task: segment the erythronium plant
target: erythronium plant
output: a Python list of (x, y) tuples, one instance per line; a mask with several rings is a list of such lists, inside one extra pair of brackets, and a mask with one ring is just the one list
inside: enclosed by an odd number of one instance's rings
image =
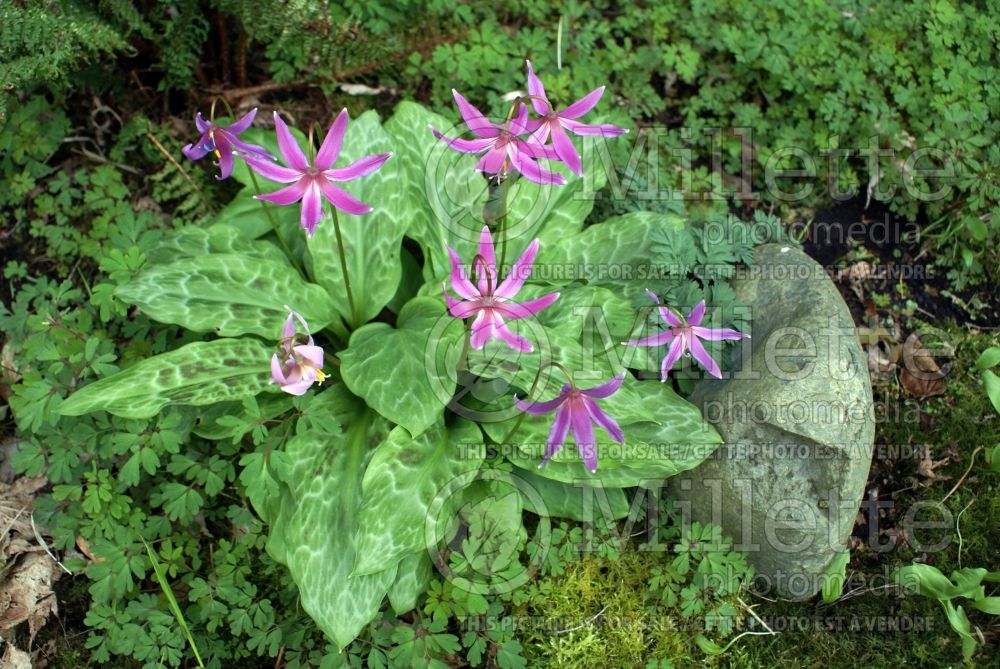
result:
[[(425, 129), (448, 127), (448, 120), (406, 101), (384, 125), (372, 111), (351, 120), (340, 111), (315, 155), (306, 136), (274, 115), (275, 133), (251, 127), (252, 114), (229, 126), (197, 124), (203, 134), (193, 159), (229, 145), (236, 161), (231, 173), (245, 188), (214, 220), (182, 228), (158, 245), (114, 291), (122, 311), (186, 328), (185, 344), (81, 387), (58, 405), (66, 416), (102, 410), (132, 421), (152, 420), (167, 408), (182, 413), (200, 438), (242, 444), (241, 488), (271, 531), (267, 551), (286, 566), (300, 587), (301, 604), (341, 649), (364, 631), (387, 598), (398, 613), (413, 609), (427, 585), (432, 558), (451, 538), (456, 519), (428, 520), (449, 509), (485, 508), (485, 521), (508, 532), (519, 527), (521, 506), (540, 514), (586, 520), (580, 480), (604, 489), (618, 518), (629, 512), (623, 490), (692, 468), (708, 456), (721, 438), (694, 407), (665, 384), (639, 378), (646, 368), (619, 353), (640, 315), (630, 298), (644, 287), (634, 281), (538, 271), (601, 264), (632, 268), (658, 265), (650, 241), (657, 229), (677, 222), (643, 211), (585, 227), (593, 203), (584, 194), (603, 187), (604, 175), (563, 142), (565, 134), (614, 136), (620, 129), (607, 125), (585, 126), (577, 119), (600, 98), (601, 88), (559, 112), (531, 70), (528, 95), (515, 99), (502, 122), (491, 122), (456, 93), (455, 100), (475, 139), (443, 139)], [(634, 344), (670, 343), (697, 353), (697, 338), (733, 338), (724, 331), (702, 329), (698, 309), (685, 316), (661, 311), (670, 331)], [(508, 516), (506, 504), (480, 504), (494, 488), (475, 484), (484, 469), (531, 483), (535, 491)], [(466, 211), (484, 211), (471, 236), (455, 231), (452, 219), (438, 207), (450, 185), (467, 194)], [(445, 184), (428, 178), (427, 166), (452, 149), (480, 155)], [(488, 197), (500, 194), (502, 209), (538, 219), (530, 234), (510, 238), (505, 216), (487, 216)], [(509, 268), (503, 260), (508, 240), (521, 254)], [(262, 194), (257, 175), (282, 185)], [(543, 373), (562, 367), (569, 384)], [(333, 226), (323, 224), (324, 201), (330, 204)], [(525, 178), (515, 190), (506, 186), (519, 174)], [(531, 321), (531, 341), (518, 329)], [(482, 193), (484, 174), (492, 191)]]
[(199, 160), (210, 154), (214, 154), (219, 161), (220, 173), (216, 178), (222, 180), (231, 177), (234, 165), (234, 152), (244, 158), (253, 157), (266, 161), (275, 159), (267, 150), (260, 146), (239, 140), (238, 136), (248, 129), (253, 122), (257, 109), (255, 108), (233, 123), (227, 126), (220, 126), (213, 120), (205, 121), (200, 112), (196, 116), (195, 121), (198, 131), (202, 133), (197, 143), (186, 145), (182, 150), (185, 156), (192, 160)]

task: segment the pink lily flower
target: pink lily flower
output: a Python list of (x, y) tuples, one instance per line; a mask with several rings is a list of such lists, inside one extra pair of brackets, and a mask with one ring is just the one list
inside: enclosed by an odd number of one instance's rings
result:
[[(322, 383), (327, 376), (322, 370), (324, 359), (323, 349), (319, 346), (315, 345), (307, 324), (301, 315), (285, 306), (290, 311), (282, 331), (282, 335), (277, 352), (272, 356), (271, 363), (272, 383), (278, 383), (284, 392), (298, 396), (304, 394), (313, 382)], [(301, 324), (305, 334), (298, 334), (295, 321)]]
[(353, 215), (361, 215), (372, 211), (372, 207), (358, 200), (334, 183), (350, 181), (378, 170), (392, 154), (386, 153), (366, 156), (345, 167), (331, 168), (339, 156), (348, 121), (348, 111), (343, 109), (332, 124), (319, 150), (311, 164), (279, 115), (275, 112), (274, 117), (279, 149), (287, 167), (248, 156), (245, 161), (260, 175), (273, 181), (292, 184), (282, 189), (256, 197), (282, 206), (293, 204), (301, 200), (301, 225), (311, 237), (321, 217), (324, 198), (336, 208)]
[(474, 349), (482, 349), (491, 338), (503, 340), (513, 349), (525, 352), (533, 351), (533, 345), (523, 337), (512, 332), (503, 319), (517, 320), (533, 315), (552, 304), (560, 295), (556, 292), (522, 303), (512, 301), (530, 274), (539, 245), (538, 239), (533, 241), (513, 265), (509, 273), (502, 282), (498, 282), (494, 244), (489, 228), (484, 226), (481, 233), (476, 260), (472, 264), (472, 270), (477, 276), (477, 286), (472, 283), (464, 272), (457, 252), (449, 247), (452, 266), (451, 280), (452, 288), (463, 300), (455, 300), (448, 294), (446, 284), (442, 285), (449, 312), (456, 318), (465, 319), (475, 315), (471, 330), (470, 346)]
[(599, 87), (561, 111), (556, 111), (548, 101), (543, 84), (533, 71), (530, 61), (526, 61), (528, 72), (528, 90), (534, 110), (543, 118), (530, 120), (527, 125), (537, 143), (544, 144), (551, 138), (556, 155), (578, 176), (582, 175), (582, 166), (580, 157), (565, 130), (568, 130), (579, 136), (596, 135), (607, 137), (619, 136), (628, 130), (610, 124), (590, 125), (575, 120), (593, 109), (602, 97), (605, 87)]
[[(685, 351), (689, 351), (696, 361), (714, 377), (722, 378), (721, 371), (718, 365), (706, 351), (700, 341), (738, 340), (751, 337), (734, 329), (720, 328), (716, 329), (700, 327), (706, 308), (704, 300), (699, 303), (683, 318), (669, 308), (660, 306), (659, 315), (669, 328), (644, 339), (623, 342), (629, 346), (660, 346), (670, 341), (670, 346), (661, 364), (661, 382), (665, 382), (670, 370)], [(659, 300), (655, 294), (648, 290), (647, 294), (655, 303), (659, 304)]]
[(189, 144), (182, 148), (183, 155), (194, 161), (200, 160), (210, 153), (214, 153), (219, 161), (220, 173), (216, 178), (222, 180), (231, 176), (234, 165), (233, 157), (234, 151), (245, 156), (253, 155), (262, 160), (274, 160), (274, 156), (261, 146), (244, 142), (236, 137), (249, 128), (255, 117), (257, 109), (255, 108), (237, 121), (227, 126), (221, 126), (213, 122), (205, 121), (200, 112), (196, 115), (195, 121), (198, 131), (203, 133), (196, 144)]
[(555, 150), (531, 139), (523, 140), (518, 136), (528, 134), (528, 108), (521, 104), (517, 115), (504, 124), (494, 124), (455, 90), (452, 91), (463, 120), (477, 139), (448, 139), (431, 125), (431, 129), (435, 137), (448, 143), (450, 148), (463, 153), (477, 154), (486, 151), (476, 165), (475, 170), (502, 177), (513, 172), (519, 172), (531, 181), (543, 185), (565, 185), (565, 178), (540, 166), (536, 161), (541, 158), (552, 160), (558, 159)]
[(551, 400), (539, 402), (525, 402), (515, 396), (514, 401), (519, 409), (529, 414), (540, 415), (558, 409), (547, 440), (547, 449), (539, 468), (543, 467), (550, 458), (559, 452), (565, 441), (568, 431), (571, 426), (578, 450), (589, 472), (596, 473), (598, 463), (594, 423), (603, 428), (611, 438), (624, 445), (624, 434), (616, 421), (599, 407), (595, 400), (607, 398), (617, 391), (625, 376), (621, 374), (601, 385), (588, 389), (578, 389), (571, 383), (563, 386), (559, 395)]

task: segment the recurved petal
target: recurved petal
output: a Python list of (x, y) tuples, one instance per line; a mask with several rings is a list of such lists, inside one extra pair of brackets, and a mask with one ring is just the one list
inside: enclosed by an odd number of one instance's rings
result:
[(550, 111), (544, 86), (533, 70), (530, 60), (526, 60), (528, 76), (527, 77), (529, 95), (542, 99), (532, 99), (531, 104), (537, 114), (541, 116), (547, 115)]
[(303, 179), (277, 191), (256, 196), (256, 198), (267, 201), (280, 206), (286, 206), (294, 203), (303, 198), (307, 189), (307, 181)]
[(445, 291), (445, 297), (449, 312), (453, 316), (460, 319), (465, 319), (474, 315), (482, 308), (477, 300), (463, 300), (461, 301), (455, 300)]
[(571, 413), (569, 405), (563, 405), (557, 412), (548, 436), (546, 452), (541, 463), (539, 465), (539, 469), (552, 457), (560, 450), (564, 443), (570, 426)]
[(551, 135), (552, 145), (559, 159), (566, 164), (569, 169), (579, 176), (582, 176), (582, 165), (580, 157), (574, 145), (560, 124), (556, 123), (551, 125)]
[(699, 326), (704, 316), (706, 308), (706, 304), (704, 300), (702, 300), (692, 309), (686, 317), (687, 325), (692, 326)]
[(536, 238), (527, 247), (518, 259), (513, 264), (510, 271), (494, 292), (496, 296), (504, 298), (513, 298), (523, 285), (530, 274), (539, 248), (539, 242)]
[(447, 143), (449, 147), (457, 151), (465, 153), (478, 153), (488, 148), (495, 142), (495, 138), (485, 138), (469, 140), (460, 138), (450, 139), (431, 126), (431, 130), (435, 137)]
[(718, 365), (705, 349), (697, 337), (691, 337), (689, 342), (691, 353), (695, 360), (714, 377), (721, 378), (721, 371)]
[(505, 324), (499, 315), (494, 314), (494, 332), (495, 336), (507, 343), (510, 348), (523, 352), (529, 352), (533, 351), (533, 345), (526, 339), (510, 330), (507, 324)]
[(509, 121), (509, 132), (514, 135), (521, 135), (527, 133), (528, 117), (529, 113), (527, 105), (522, 103), (518, 109), (518, 113)]
[(223, 180), (231, 176), (234, 166), (232, 147), (224, 137), (219, 137), (217, 144), (218, 157), (220, 168), (220, 174), (216, 178), (219, 180)]
[(335, 168), (327, 170), (325, 174), (330, 178), (337, 181), (349, 181), (370, 174), (379, 169), (392, 155), (391, 151), (384, 153), (366, 156), (342, 168)]
[(606, 124), (592, 125), (569, 119), (561, 118), (561, 124), (568, 130), (579, 136), (591, 136), (614, 137), (619, 136), (628, 132), (628, 130), (611, 124)]
[(685, 350), (684, 337), (676, 337), (673, 340), (668, 351), (663, 360), (661, 366), (661, 383), (667, 380), (669, 372)]
[(568, 401), (567, 405), (571, 413), (570, 419), (574, 437), (579, 452), (588, 470), (592, 473), (596, 471), (597, 467), (596, 441), (592, 421), (585, 405), (585, 398), (581, 397)]
[(658, 332), (655, 334), (645, 338), (624, 342), (624, 345), (631, 346), (636, 346), (653, 347), (660, 346), (670, 341), (674, 338), (673, 332), (668, 329)]
[(499, 174), (503, 171), (506, 152), (503, 148), (498, 148), (494, 145), (491, 149), (484, 154), (477, 163), (475, 167), (476, 170), (488, 174)]
[(300, 172), (306, 172), (309, 168), (309, 164), (305, 155), (285, 123), (276, 111), (274, 117), (276, 134), (280, 151), (286, 164), (290, 167)]
[(203, 158), (211, 151), (206, 146), (205, 142), (207, 138), (203, 136), (196, 145), (189, 144), (182, 148), (182, 152), (187, 158), (195, 161)]
[(243, 158), (250, 168), (263, 177), (275, 182), (284, 183), (289, 183), (301, 179), (305, 172), (303, 172), (281, 166), (267, 159), (253, 155), (244, 155)]
[(493, 315), (490, 309), (482, 309), (472, 324), (471, 328), (470, 345), (473, 349), (479, 350), (483, 348), (488, 341), (494, 336), (494, 322)]
[(324, 197), (334, 206), (340, 210), (353, 215), (362, 215), (371, 212), (373, 208), (357, 199), (343, 189), (326, 179), (319, 179), (318, 183)]
[(612, 439), (620, 443), (624, 443), (624, 435), (622, 430), (614, 418), (607, 414), (598, 406), (596, 402), (589, 398), (584, 398), (588, 413), (593, 421), (604, 429)]
[(549, 306), (557, 300), (560, 294), (555, 292), (521, 303), (512, 302), (494, 303), (494, 308), (506, 318), (513, 320), (522, 319), (536, 314), (543, 309)]
[(324, 353), (322, 347), (314, 345), (309, 345), (304, 344), (293, 347), (293, 351), (304, 359), (308, 361), (313, 368), (318, 369), (322, 369), (324, 362)]
[(743, 333), (733, 329), (721, 328), (715, 329), (700, 327), (692, 327), (691, 330), (697, 337), (709, 341), (732, 340), (738, 340), (746, 338), (751, 338), (749, 334)]
[(477, 109), (472, 105), (459, 93), (453, 89), (453, 96), (459, 109), (461, 115), (466, 124), (473, 133), (480, 137), (496, 137), (499, 131), (495, 125), (491, 122)]
[(286, 377), (282, 367), (282, 365), (277, 353), (274, 353), (271, 359), (271, 374), (273, 383), (282, 384), (286, 383)]
[(557, 114), (562, 118), (569, 119), (575, 119), (593, 109), (602, 97), (605, 87), (601, 86), (570, 105)]
[(512, 161), (516, 169), (529, 180), (540, 185), (565, 185), (565, 179), (562, 175), (552, 172), (541, 167), (531, 158), (522, 154), (511, 147), (510, 153)]
[(481, 295), (492, 295), (497, 287), (496, 276), (497, 276), (495, 248), (492, 236), (489, 227), (484, 225), (481, 229), (477, 251), (479, 256), (486, 266), (479, 262), (474, 263), (472, 270), (477, 276), (478, 289)]
[(257, 108), (254, 108), (244, 115), (242, 118), (226, 127), (226, 130), (233, 135), (239, 135), (251, 126), (257, 112)]
[(205, 120), (200, 112), (197, 112), (195, 119), (195, 123), (197, 128), (199, 132), (206, 133), (212, 125), (209, 122)]
[(348, 124), (348, 111), (344, 107), (331, 125), (314, 160), (314, 166), (319, 170), (329, 170), (337, 159), (341, 150), (343, 140)]
[(304, 375), (297, 381), (280, 386), (283, 391), (292, 395), (299, 396), (303, 395), (315, 381), (315, 374), (313, 374), (311, 379), (306, 375)]
[(237, 150), (244, 154), (248, 154), (272, 161), (277, 159), (264, 147), (239, 140), (236, 136), (226, 133), (226, 138), (233, 146)]
[(519, 399), (515, 395), (514, 400), (515, 405), (522, 411), (529, 414), (536, 415), (546, 414), (558, 408), (566, 400), (566, 393), (562, 392), (557, 397), (550, 400), (538, 402), (532, 402)]
[(615, 393), (620, 387), (625, 377), (625, 374), (619, 374), (609, 381), (605, 383), (589, 389), (585, 389), (580, 392), (587, 396), (596, 399), (603, 399), (608, 397)]
[(312, 236), (319, 221), (322, 215), (322, 203), (323, 199), (319, 187), (315, 181), (309, 183), (302, 198), (302, 202), (300, 214), (300, 221), (301, 225), (307, 232), (308, 236)]
[(451, 278), (452, 290), (461, 297), (469, 299), (481, 296), (469, 279), (462, 265), (461, 260), (455, 250), (448, 246), (449, 254), (452, 266)]

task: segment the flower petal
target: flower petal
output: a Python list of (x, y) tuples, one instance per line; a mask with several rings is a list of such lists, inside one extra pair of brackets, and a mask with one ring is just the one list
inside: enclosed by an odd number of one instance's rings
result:
[(207, 133), (211, 126), (211, 122), (205, 121), (201, 113), (197, 112), (195, 119), (195, 123), (197, 128), (199, 132), (203, 133)]
[(689, 343), (692, 355), (697, 362), (713, 376), (717, 378), (721, 378), (721, 371), (717, 363), (711, 357), (697, 338), (692, 336)]
[(349, 181), (369, 174), (379, 169), (388, 159), (393, 154), (390, 152), (366, 156), (344, 167), (340, 168), (328, 169), (323, 173), (329, 178), (338, 181)]
[(705, 314), (706, 305), (705, 301), (702, 300), (689, 312), (686, 318), (687, 324), (689, 326), (699, 326)]
[(675, 335), (671, 330), (667, 329), (645, 338), (623, 342), (624, 345), (631, 346), (636, 346), (653, 347), (660, 346), (672, 340)]
[(554, 303), (561, 293), (555, 292), (523, 303), (510, 302), (494, 303), (493, 308), (495, 309), (506, 318), (513, 320), (522, 319), (531, 316)]
[(271, 374), (273, 383), (283, 384), (287, 381), (279, 358), (277, 353), (274, 353), (271, 359)]
[(723, 328), (715, 329), (699, 327), (691, 327), (691, 331), (699, 338), (709, 341), (732, 340), (739, 340), (751, 337), (749, 334), (743, 333), (736, 330)]
[(587, 94), (587, 95), (573, 103), (557, 114), (562, 118), (571, 119), (575, 119), (593, 109), (602, 97), (605, 87), (601, 86)]
[(494, 312), (494, 330), (495, 336), (507, 343), (510, 348), (523, 352), (532, 352), (534, 349), (532, 344), (525, 338), (511, 331), (508, 326), (496, 312)]
[(546, 452), (541, 463), (539, 464), (539, 468), (543, 467), (548, 460), (556, 454), (560, 450), (564, 443), (569, 429), (571, 416), (570, 406), (566, 405), (560, 408), (555, 417), (547, 439), (547, 445)]
[(268, 150), (261, 146), (254, 144), (244, 142), (233, 135), (225, 131), (220, 131), (225, 135), (227, 140), (233, 145), (234, 149), (244, 153), (254, 155), (274, 162), (276, 159)]
[(568, 387), (556, 397), (550, 400), (537, 402), (524, 401), (514, 396), (514, 402), (518, 409), (529, 414), (536, 415), (547, 414), (562, 405), (566, 398)]
[[(453, 317), (461, 319), (465, 319), (475, 315), (478, 311), (482, 309), (482, 305), (476, 300), (453, 300), (445, 288), (445, 297), (449, 312)], [(444, 289), (444, 284), (441, 285)]]
[(240, 119), (226, 127), (225, 130), (234, 135), (239, 135), (251, 126), (257, 112), (257, 108), (253, 108)]
[(308, 184), (307, 179), (301, 179), (295, 183), (285, 187), (277, 191), (256, 196), (256, 199), (264, 200), (280, 206), (286, 206), (299, 201), (305, 195)]
[(324, 362), (324, 353), (322, 347), (314, 345), (306, 345), (304, 344), (293, 347), (293, 351), (310, 363), (313, 368), (318, 369), (322, 369)]
[(182, 152), (188, 159), (196, 161), (203, 158), (210, 153), (210, 149), (206, 148), (206, 137), (203, 136), (196, 145), (189, 144), (182, 148)]
[(319, 186), (315, 180), (310, 180), (303, 195), (300, 216), (300, 221), (301, 225), (307, 232), (308, 236), (312, 236), (319, 221), (322, 216), (322, 204), (323, 200)]
[(492, 311), (487, 308), (483, 308), (473, 322), (471, 328), (470, 346), (477, 350), (482, 349), (485, 345), (494, 335), (494, 323)]
[(459, 93), (453, 89), (452, 93), (458, 107), (461, 115), (466, 124), (473, 133), (480, 137), (496, 137), (499, 132), (498, 128), (477, 109), (473, 106)]
[(565, 163), (569, 169), (579, 176), (582, 176), (582, 166), (580, 157), (572, 142), (560, 124), (556, 123), (551, 125), (551, 138), (553, 147), (559, 159)]
[(541, 167), (529, 157), (523, 155), (515, 151), (511, 157), (515, 168), (530, 181), (543, 185), (565, 185), (565, 180), (563, 176), (552, 172)]
[(223, 133), (219, 133), (220, 135), (217, 142), (217, 150), (220, 169), (220, 174), (216, 178), (219, 180), (223, 180), (231, 176), (234, 166), (232, 147), (225, 138)]
[(338, 209), (352, 215), (362, 215), (371, 212), (374, 208), (357, 199), (346, 191), (324, 177), (317, 180), (324, 197), (334, 206)]
[(523, 285), (530, 274), (539, 248), (539, 241), (535, 238), (513, 264), (510, 271), (494, 292), (494, 296), (505, 298), (513, 298)]
[(480, 297), (479, 293), (473, 285), (465, 272), (460, 259), (456, 251), (448, 246), (448, 250), (452, 266), (451, 278), (452, 290), (461, 297), (468, 299)]
[(591, 419), (605, 430), (611, 438), (619, 443), (624, 443), (624, 435), (622, 429), (614, 419), (600, 408), (595, 401), (589, 398), (585, 397), (584, 402)]
[(546, 93), (542, 83), (533, 70), (530, 60), (526, 60), (528, 74), (527, 78), (528, 86), (527, 85), (529, 95), (543, 99), (532, 99), (531, 103), (536, 113), (541, 116), (549, 114), (550, 108), (546, 101), (547, 99)]
[(447, 142), (449, 147), (457, 151), (465, 153), (478, 153), (486, 149), (496, 141), (495, 138), (485, 138), (469, 140), (458, 138), (450, 139), (431, 126), (432, 132), (437, 139)]
[(289, 183), (301, 179), (304, 175), (304, 171), (296, 170), (281, 166), (267, 159), (251, 155), (244, 155), (243, 158), (248, 165), (252, 169), (261, 176), (272, 181), (283, 183)]
[(304, 375), (299, 381), (286, 385), (282, 385), (281, 389), (285, 392), (297, 396), (301, 396), (308, 390), (315, 380), (315, 375), (313, 378), (309, 378)]
[(570, 419), (574, 437), (579, 452), (588, 470), (592, 473), (596, 471), (597, 465), (596, 440), (592, 422), (582, 396), (570, 400), (568, 404), (571, 414)]
[(344, 108), (339, 113), (330, 127), (315, 157), (313, 164), (316, 169), (322, 171), (329, 170), (336, 161), (339, 156), (349, 120), (348, 110)]
[(282, 339), (288, 340), (294, 337), (296, 332), (294, 311), (289, 310), (289, 314), (286, 319), (282, 331)]
[(596, 399), (603, 399), (610, 396), (619, 389), (625, 377), (624, 373), (616, 376), (608, 382), (589, 389), (584, 389), (580, 392), (587, 396)]
[(508, 126), (510, 135), (521, 135), (527, 133), (528, 119), (528, 107), (523, 103), (519, 105), (517, 115), (510, 119)]
[(611, 124), (606, 124), (592, 125), (564, 118), (559, 118), (563, 127), (579, 136), (591, 136), (614, 137), (619, 136), (628, 132), (628, 130)]
[(485, 153), (476, 164), (475, 169), (488, 174), (500, 174), (503, 170), (506, 154), (505, 149), (495, 147)]
[(684, 337), (676, 337), (672, 342), (669, 349), (662, 362), (661, 367), (661, 382), (666, 382), (669, 372), (685, 350), (685, 341)]
[(291, 168), (301, 172), (305, 172), (309, 169), (309, 165), (305, 155), (285, 123), (280, 117), (278, 113), (274, 112), (275, 127), (279, 148), (286, 164)]

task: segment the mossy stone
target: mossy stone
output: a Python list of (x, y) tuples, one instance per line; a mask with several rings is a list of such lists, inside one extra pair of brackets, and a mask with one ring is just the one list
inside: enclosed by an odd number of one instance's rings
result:
[(832, 281), (821, 266), (795, 247), (770, 243), (756, 250), (754, 263), (732, 283), (738, 301), (749, 308), (752, 338), (733, 348), (733, 363), (724, 379), (699, 381), (690, 399), (717, 428), (726, 443), (698, 468), (669, 480), (669, 491), (685, 514), (693, 520), (718, 524), (736, 542), (736, 550), (746, 550), (758, 573), (756, 586), (784, 598), (801, 599), (814, 595), (821, 587), (823, 575), (837, 552), (844, 550), (857, 515), (871, 461), (874, 432), (874, 408), (868, 369), (850, 312)]

